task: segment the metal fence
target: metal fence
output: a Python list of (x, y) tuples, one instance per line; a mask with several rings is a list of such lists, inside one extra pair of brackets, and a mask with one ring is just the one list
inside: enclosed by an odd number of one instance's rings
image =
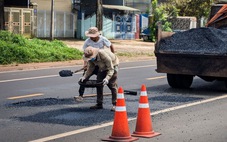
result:
[[(63, 38), (69, 38), (74, 37), (75, 33), (75, 16), (73, 13), (61, 12), (54, 12), (54, 37)], [(37, 16), (37, 37), (41, 38), (45, 38), (50, 37), (50, 30), (51, 16), (51, 12), (49, 11), (38, 11)]]
[(26, 8), (16, 8), (6, 7), (4, 8), (5, 20), (5, 24), (6, 30), (7, 30), (13, 33), (26, 35), (29, 36), (34, 36), (36, 31), (35, 32), (36, 26), (36, 21), (35, 23), (36, 16), (34, 14), (34, 9)]

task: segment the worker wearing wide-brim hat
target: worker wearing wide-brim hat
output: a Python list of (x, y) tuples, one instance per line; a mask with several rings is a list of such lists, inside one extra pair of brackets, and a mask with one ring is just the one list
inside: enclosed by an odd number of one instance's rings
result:
[[(83, 46), (83, 50), (84, 50), (88, 47), (91, 46), (95, 48), (102, 49), (106, 48), (110, 50), (114, 53), (114, 48), (111, 42), (105, 37), (101, 35), (97, 27), (90, 27), (85, 33), (85, 34), (88, 38), (85, 41)], [(78, 98), (77, 96), (74, 97), (75, 101), (79, 102), (83, 101), (83, 96), (85, 89), (85, 87), (84, 86), (80, 86), (79, 90), (79, 94)], [(85, 60), (84, 62), (84, 70), (85, 72), (87, 67), (87, 63)], [(93, 73), (93, 74), (90, 75), (97, 74), (98, 69), (97, 65), (96, 68)]]
[[(88, 80), (95, 68), (95, 66), (98, 66), (97, 81), (98, 82), (103, 82), (103, 85), (107, 85), (111, 91), (112, 95), (112, 101), (113, 107), (110, 109), (113, 111), (115, 110), (117, 91), (117, 76), (119, 60), (117, 56), (108, 49), (100, 49), (89, 46), (84, 51), (83, 60), (88, 62), (87, 70), (84, 75), (84, 76), (80, 78), (80, 81)], [(93, 106), (89, 107), (92, 109), (102, 109), (103, 107), (103, 86), (98, 86), (97, 89), (97, 104)]]
[(101, 35), (97, 27), (91, 27), (86, 31), (85, 32), (85, 36), (90, 37), (86, 39), (83, 46), (84, 51), (88, 46), (91, 46), (95, 48), (103, 49), (105, 47), (109, 48), (114, 54), (114, 49), (112, 43), (105, 37)]

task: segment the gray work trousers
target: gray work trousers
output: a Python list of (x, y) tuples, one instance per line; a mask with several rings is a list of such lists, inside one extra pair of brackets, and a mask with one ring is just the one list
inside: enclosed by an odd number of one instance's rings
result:
[[(116, 105), (117, 97), (117, 91), (118, 87), (116, 82), (117, 80), (117, 73), (115, 70), (114, 73), (110, 80), (109, 79), (109, 83), (107, 85), (110, 90), (111, 90), (112, 96), (112, 104), (115, 105)], [(103, 90), (104, 86), (100, 86), (102, 87), (97, 87), (97, 104), (102, 104), (103, 102)], [(102, 82), (105, 77), (106, 77), (107, 73), (107, 71), (100, 72), (100, 70), (97, 75), (97, 80), (98, 82)]]

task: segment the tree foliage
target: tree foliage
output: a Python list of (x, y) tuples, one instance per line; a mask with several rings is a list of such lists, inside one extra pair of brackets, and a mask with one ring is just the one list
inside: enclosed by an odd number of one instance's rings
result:
[(167, 14), (164, 8), (160, 5), (159, 6), (157, 0), (153, 0), (152, 3), (152, 21), (149, 26), (151, 33), (151, 40), (154, 41), (155, 41), (156, 26), (157, 26), (156, 24), (159, 20), (162, 24), (162, 29), (165, 31), (172, 31), (170, 27), (171, 27), (171, 23), (167, 21)]
[[(211, 0), (168, 0), (168, 3), (170, 7), (174, 7), (177, 9), (179, 17), (180, 16), (194, 16), (198, 19), (200, 19), (202, 17), (208, 17), (209, 15), (211, 4), (215, 1)], [(171, 11), (168, 12), (171, 13)], [(168, 8), (170, 9), (172, 8)]]

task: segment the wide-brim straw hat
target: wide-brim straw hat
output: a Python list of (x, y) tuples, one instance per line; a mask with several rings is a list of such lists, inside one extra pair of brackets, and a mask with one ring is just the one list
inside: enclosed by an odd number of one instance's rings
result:
[(97, 56), (97, 55), (99, 51), (99, 49), (97, 48), (91, 47), (93, 46), (88, 46), (84, 51), (83, 60), (88, 61)]
[(97, 27), (91, 27), (88, 29), (89, 30), (85, 32), (85, 35), (88, 37), (98, 37), (100, 34), (100, 32), (99, 32)]

